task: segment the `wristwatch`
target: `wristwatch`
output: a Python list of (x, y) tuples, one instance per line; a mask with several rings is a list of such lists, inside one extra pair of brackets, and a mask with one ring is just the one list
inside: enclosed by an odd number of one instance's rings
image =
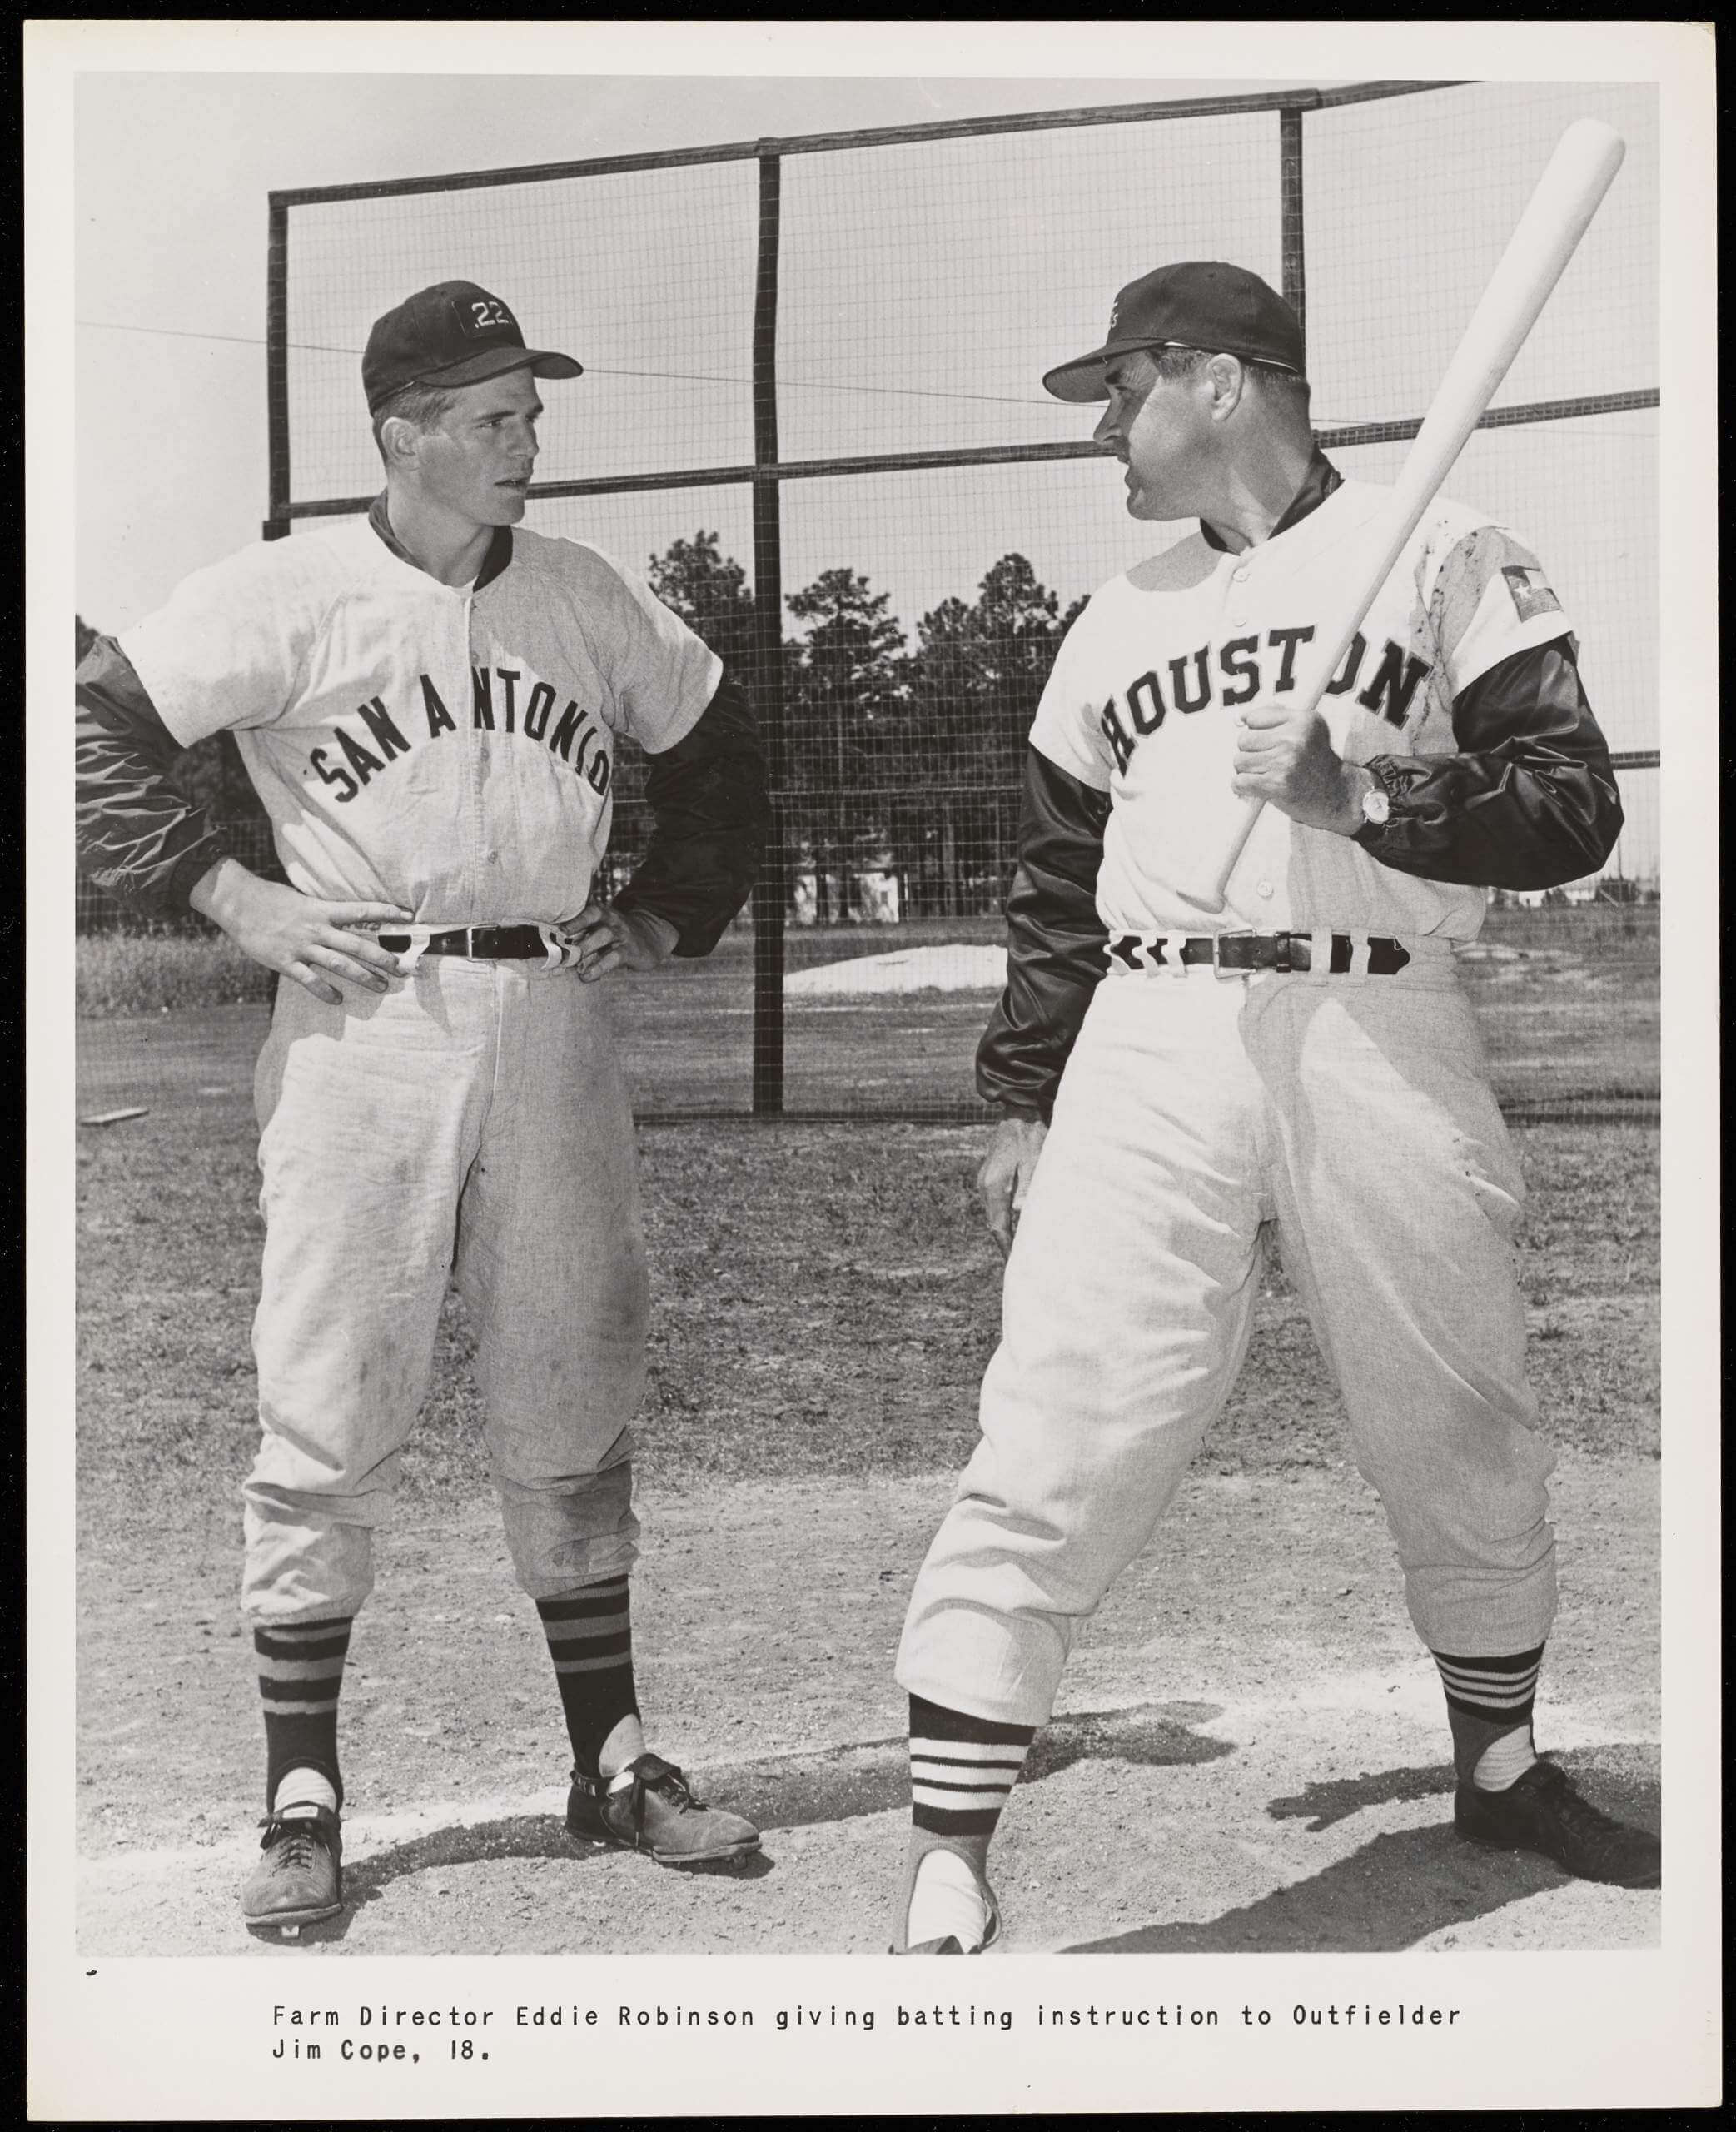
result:
[(1359, 804), (1365, 824), (1373, 827), (1383, 827), (1389, 823), (1391, 814), (1390, 798), (1385, 786), (1377, 783), (1361, 795)]

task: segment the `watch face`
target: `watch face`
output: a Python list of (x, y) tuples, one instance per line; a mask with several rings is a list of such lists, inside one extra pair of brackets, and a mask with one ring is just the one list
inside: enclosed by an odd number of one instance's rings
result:
[(1369, 824), (1378, 826), (1385, 824), (1390, 819), (1390, 800), (1385, 790), (1377, 789), (1363, 794), (1360, 802), (1360, 809), (1365, 819)]

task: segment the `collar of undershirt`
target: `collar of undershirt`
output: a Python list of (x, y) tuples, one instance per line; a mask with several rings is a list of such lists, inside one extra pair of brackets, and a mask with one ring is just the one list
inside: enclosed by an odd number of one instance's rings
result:
[[(1268, 540), (1291, 529), (1319, 506), (1342, 483), (1343, 476), (1316, 446), (1299, 489), (1285, 511), (1273, 526)], [(1200, 531), (1209, 546), (1221, 552), (1230, 552), (1226, 544), (1205, 521), (1200, 521)]]
[[(512, 558), (513, 548), (511, 530), (505, 526), (496, 527), (472, 590), (478, 592), (506, 570)], [(413, 568), (422, 567), (398, 540), (389, 521), (386, 493), (383, 491), (374, 500), (368, 514), (368, 524), (394, 555)]]

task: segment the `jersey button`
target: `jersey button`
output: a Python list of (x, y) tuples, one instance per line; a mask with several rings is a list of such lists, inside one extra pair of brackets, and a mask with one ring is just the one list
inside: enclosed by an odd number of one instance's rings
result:
[(1275, 894), (1274, 884), (1267, 880), (1261, 880), (1256, 885), (1256, 893), (1263, 899), (1270, 899)]
[(500, 864), (500, 855), (497, 850), (491, 849), (485, 854), (486, 862), (493, 866)]

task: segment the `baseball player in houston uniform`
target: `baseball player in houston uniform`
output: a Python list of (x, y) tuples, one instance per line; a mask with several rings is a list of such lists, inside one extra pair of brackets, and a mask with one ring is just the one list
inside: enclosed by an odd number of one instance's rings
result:
[[(281, 979), (256, 1081), (266, 1242), (255, 1336), (262, 1444), (245, 1491), (244, 1607), (254, 1626), (266, 1738), (266, 1832), (241, 1905), (249, 1924), (293, 1929), (341, 1906), (338, 1693), (352, 1621), (371, 1587), (371, 1547), (430, 1378), (441, 1300), (454, 1278), (475, 1326), (486, 1441), (515, 1571), (545, 1626), (575, 1761), (567, 1827), (679, 1866), (747, 1854), (759, 1841), (749, 1822), (695, 1800), (677, 1767), (648, 1751), (634, 1693), (628, 1602), (635, 1547), (629, 1427), (644, 1389), (647, 1287), (633, 1124), (599, 979), (710, 950), (747, 895), (768, 819), (763, 760), (746, 700), (712, 652), (639, 580), (592, 547), (517, 528), (537, 456), (538, 381), (579, 376), (570, 356), (529, 346), (506, 304), (470, 282), (425, 288), (375, 323), (361, 373), (386, 484), (366, 520), (252, 548), (186, 580), (160, 611), (87, 654), (77, 683), (81, 864), (98, 883), (162, 909), (191, 904)], [(289, 887), (249, 873), (174, 785), (177, 750), (227, 728), (267, 808)], [(647, 751), (656, 832), (629, 887), (606, 909), (590, 894), (609, 832), (615, 746), (623, 735)]]
[[(987, 1848), (1035, 1730), (1049, 1717), (1074, 1628), (1146, 1543), (1243, 1361), (1266, 1232), (1272, 1230), (1343, 1393), (1359, 1468), (1379, 1493), (1398, 1550), (1412, 1620), (1440, 1668), (1457, 1773), (1455, 1824), (1469, 1838), (1546, 1854), (1574, 1874), (1633, 1886), (1658, 1880), (1656, 1840), (1607, 1818), (1532, 1748), (1533, 1691), (1555, 1605), (1554, 1549), (1511, 1244), (1522, 1189), (1452, 957), (1478, 931), (1488, 885), (1536, 888), (1584, 875), (1609, 854), (1622, 819), (1606, 750), (1580, 686), (1569, 620), (1535, 558), (1510, 531), (1450, 501), (1428, 513), (1312, 716), (1291, 713), (1313, 638), (1331, 635), (1347, 564), (1388, 491), (1341, 477), (1313, 444), (1297, 318), (1256, 276), (1218, 262), (1165, 266), (1120, 291), (1105, 344), (1045, 377), (1060, 399), (1108, 401), (1096, 432), (1122, 461), (1132, 516), (1200, 521), (1195, 533), (1100, 589), (1062, 641), (1032, 730), (1005, 991), (977, 1052), (978, 1089), (1002, 1111), (979, 1178), (989, 1224), (1008, 1253), (1001, 1343), (982, 1384), (980, 1441), (915, 1584), (896, 1669), (910, 1696), (913, 1827), (895, 1951), (977, 1952), (999, 1930)], [(1267, 803), (1217, 917), (1196, 901), (1251, 797)]]

